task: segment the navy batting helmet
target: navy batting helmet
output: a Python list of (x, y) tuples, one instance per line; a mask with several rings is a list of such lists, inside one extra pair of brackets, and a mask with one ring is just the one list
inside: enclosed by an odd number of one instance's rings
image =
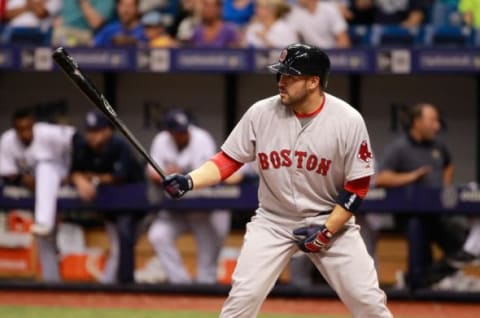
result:
[(186, 113), (186, 112), (180, 109), (173, 109), (171, 110), (165, 114), (165, 125), (168, 131), (169, 130), (175, 132), (184, 132), (188, 131), (188, 128), (190, 124), (190, 119)]
[(322, 88), (326, 88), (330, 69), (330, 60), (326, 53), (317, 47), (305, 44), (291, 44), (281, 51), (278, 63), (269, 66), (270, 70), (276, 73), (292, 75), (310, 75), (319, 76), (321, 85)]

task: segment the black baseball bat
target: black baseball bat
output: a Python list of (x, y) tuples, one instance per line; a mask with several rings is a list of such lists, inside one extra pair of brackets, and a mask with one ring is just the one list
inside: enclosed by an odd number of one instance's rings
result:
[(163, 179), (165, 179), (165, 174), (155, 161), (151, 157), (141, 144), (128, 128), (121, 120), (113, 108), (101, 92), (98, 91), (96, 87), (89, 78), (84, 75), (80, 69), (77, 63), (66, 51), (63, 47), (58, 47), (51, 56), (57, 64), (64, 72), (67, 76), (86, 97), (113, 123), (136, 149), (141, 154)]

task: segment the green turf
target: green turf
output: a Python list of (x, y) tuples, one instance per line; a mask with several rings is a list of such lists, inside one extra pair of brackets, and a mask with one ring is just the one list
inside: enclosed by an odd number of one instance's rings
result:
[[(68, 308), (66, 307), (36, 307), (30, 306), (26, 307), (14, 306), (0, 306), (0, 317), (5, 318), (94, 318), (131, 318), (129, 317), (139, 318), (214, 318), (218, 317), (218, 313), (199, 311), (174, 311), (152, 310), (115, 309)], [(313, 318), (314, 316), (308, 315), (291, 315), (269, 314), (261, 314), (258, 318)], [(315, 316), (319, 318), (346, 318), (346, 316)]]

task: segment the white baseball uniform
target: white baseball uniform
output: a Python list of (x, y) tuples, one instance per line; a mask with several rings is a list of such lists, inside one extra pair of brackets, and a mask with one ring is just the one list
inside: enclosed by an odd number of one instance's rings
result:
[(480, 257), (480, 243), (479, 245), (480, 239), (480, 218), (476, 217), (471, 220), (470, 223), (471, 224), (469, 234), (464, 244), (464, 250), (478, 257)]
[[(51, 230), (55, 225), (57, 194), (62, 180), (68, 173), (71, 149), (71, 140), (76, 128), (69, 126), (54, 125), (43, 123), (35, 123), (33, 129), (33, 140), (30, 145), (26, 146), (22, 144), (13, 128), (3, 133), (0, 140), (0, 176), (7, 176), (25, 173), (32, 173), (35, 177), (35, 206), (34, 213), (35, 223), (40, 224)], [(58, 267), (54, 243), (54, 237), (49, 237), (38, 241), (44, 281), (59, 281)]]
[(18, 138), (14, 129), (7, 130), (2, 136), (0, 142), (0, 175), (5, 176), (19, 174), (26, 170), (32, 172), (36, 177), (35, 216), (35, 222), (53, 227), (55, 223), (55, 216), (57, 193), (61, 179), (67, 175), (70, 161), (71, 151), (71, 140), (76, 128), (69, 126), (64, 126), (41, 123), (35, 123), (33, 129), (34, 138), (32, 142), (28, 147), (24, 146)]
[[(221, 317), (255, 317), (259, 312), (261, 305), (293, 254), (299, 250), (295, 242), (298, 238), (291, 233), (294, 229), (314, 224), (323, 224), (334, 206), (336, 198), (346, 182), (374, 174), (373, 162), (369, 150), (369, 138), (365, 124), (360, 114), (345, 102), (329, 94), (325, 94), (323, 109), (314, 117), (306, 120), (297, 118), (291, 109), (282, 104), (278, 95), (256, 102), (245, 114), (222, 146), (222, 151), (239, 162), (257, 161), (260, 180), (258, 193), (259, 207), (247, 228), (244, 241), (233, 277), (232, 288), (222, 310)], [(379, 286), (374, 264), (359, 233), (359, 229), (352, 218), (334, 237), (329, 248), (318, 253), (307, 254), (323, 276), (356, 318), (393, 317), (385, 305), (386, 296)]]
[[(196, 281), (202, 283), (217, 283), (217, 267), (218, 257), (225, 238), (229, 231), (230, 221), (229, 211), (221, 210), (213, 211), (161, 211), (149, 230), (148, 236), (158, 257), (166, 271), (170, 283), (190, 283), (191, 279), (183, 263), (175, 244), (179, 235), (187, 231), (191, 231), (195, 237), (197, 248), (197, 270)], [(190, 140), (188, 145), (180, 152), (170, 134), (166, 131), (160, 132), (153, 140), (150, 153), (153, 159), (162, 167), (176, 165), (186, 172), (198, 167), (213, 156), (217, 150), (214, 140), (208, 132), (193, 125), (189, 125)]]

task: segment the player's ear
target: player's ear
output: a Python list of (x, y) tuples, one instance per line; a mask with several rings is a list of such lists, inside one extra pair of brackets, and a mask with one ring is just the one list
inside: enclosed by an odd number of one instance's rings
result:
[(307, 86), (308, 84), (308, 89), (315, 90), (319, 88), (321, 84), (320, 83), (320, 77), (318, 76), (312, 76), (308, 79)]

